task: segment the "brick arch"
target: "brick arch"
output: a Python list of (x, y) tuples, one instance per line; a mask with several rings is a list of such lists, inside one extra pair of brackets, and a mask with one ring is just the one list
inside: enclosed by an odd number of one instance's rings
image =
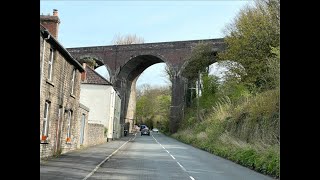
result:
[(134, 44), (126, 45), (99, 46), (87, 47), (66, 48), (74, 58), (78, 60), (80, 56), (81, 57), (86, 56), (90, 56), (95, 58), (103, 62), (103, 64), (107, 64), (110, 68), (112, 76), (115, 76), (124, 65), (133, 58), (142, 55), (151, 55), (157, 57), (162, 60), (167, 64), (168, 64), (178, 72), (190, 55), (193, 48), (199, 43), (208, 43), (212, 45), (215, 51), (221, 51), (225, 48), (225, 44), (223, 38), (217, 39), (196, 40), (186, 41), (163, 42), (155, 43)]
[(135, 55), (131, 57), (130, 58), (125, 64), (117, 69), (115, 76), (119, 79), (126, 79), (130, 81), (132, 81), (138, 77), (144, 70), (153, 65), (159, 63), (165, 63), (169, 66), (171, 66), (168, 61), (164, 57), (160, 55), (140, 54), (139, 55)]
[(185, 41), (165, 42), (137, 44), (123, 45), (103, 46), (68, 48), (67, 49), (72, 56), (76, 59), (85, 55), (89, 55), (103, 61), (103, 64), (108, 65), (111, 71), (110, 75), (111, 81), (116, 89), (120, 92), (121, 100), (121, 111), (120, 120), (121, 124), (125, 124), (126, 113), (127, 109), (133, 82), (145, 69), (154, 64), (164, 62), (174, 71), (172, 82), (172, 99), (170, 109), (170, 130), (172, 133), (176, 132), (179, 122), (183, 116), (184, 98), (186, 80), (178, 73), (189, 58), (192, 50), (198, 43), (208, 43), (213, 45), (213, 50), (218, 51), (224, 50), (225, 46), (223, 38), (217, 39), (197, 40)]
[[(185, 60), (177, 73), (179, 76), (182, 75), (183, 71), (185, 70), (187, 66), (192, 65), (189, 63), (193, 63), (192, 62), (189, 58), (185, 58), (187, 59)], [(214, 47), (212, 47), (212, 53), (213, 57), (212, 61), (210, 65), (217, 62), (217, 54), (219, 51), (220, 50)]]

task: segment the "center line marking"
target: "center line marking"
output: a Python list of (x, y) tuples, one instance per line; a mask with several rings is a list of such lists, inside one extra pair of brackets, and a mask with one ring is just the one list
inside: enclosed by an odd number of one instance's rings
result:
[[(171, 155), (169, 151), (165, 149), (165, 147), (156, 140), (152, 134), (153, 139), (168, 153), (177, 163), (182, 169), (184, 171), (188, 174), (189, 174), (185, 168), (177, 161), (173, 155)], [(188, 176), (193, 180), (194, 180), (196, 179), (191, 176)]]
[(180, 167), (185, 171), (187, 170), (178, 162), (177, 162)]

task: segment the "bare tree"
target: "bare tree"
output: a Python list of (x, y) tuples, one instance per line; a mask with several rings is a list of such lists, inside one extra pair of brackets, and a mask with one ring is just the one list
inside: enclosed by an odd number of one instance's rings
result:
[(172, 83), (174, 75), (174, 71), (173, 70), (170, 66), (166, 65), (164, 71), (164, 72), (168, 78), (168, 79), (170, 82), (171, 83)]
[(144, 38), (140, 37), (139, 37), (135, 34), (128, 34), (126, 35), (116, 34), (111, 42), (112, 44), (117, 45), (135, 44), (140, 44), (144, 43)]

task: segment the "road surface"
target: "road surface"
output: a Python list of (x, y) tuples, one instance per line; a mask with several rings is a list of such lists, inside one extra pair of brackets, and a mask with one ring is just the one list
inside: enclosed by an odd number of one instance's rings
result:
[[(111, 153), (111, 143), (110, 148), (104, 156), (104, 149), (108, 149), (108, 143), (92, 152), (88, 149), (85, 156), (79, 152), (77, 156), (73, 156), (69, 161), (64, 160), (66, 163), (63, 168), (59, 160), (60, 166), (49, 161), (40, 167), (41, 179), (80, 179), (85, 180), (106, 179), (129, 180), (181, 180), (258, 180), (270, 180), (274, 178), (263, 175), (252, 170), (204, 151), (183, 143), (159, 133), (153, 133), (149, 136), (141, 136), (138, 134), (125, 141), (118, 142), (118, 147), (114, 146)], [(96, 156), (95, 159), (85, 160), (90, 156)], [(82, 161), (74, 158), (78, 156), (84, 158)], [(65, 157), (74, 155), (71, 153)]]

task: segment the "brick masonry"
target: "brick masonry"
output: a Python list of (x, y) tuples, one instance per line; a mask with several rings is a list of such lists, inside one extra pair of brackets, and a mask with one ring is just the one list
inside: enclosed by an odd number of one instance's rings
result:
[[(212, 45), (212, 52), (219, 52), (224, 50), (226, 45), (223, 38), (211, 39), (198, 40), (182, 41), (169, 42), (149, 43), (124, 45), (102, 46), (82, 47), (74, 48), (66, 48), (74, 58), (79, 61), (86, 57), (91, 57), (101, 64), (106, 66), (110, 74), (111, 82), (116, 90), (119, 92), (122, 100), (121, 105), (121, 113), (120, 122), (122, 129), (126, 121), (130, 123), (130, 119), (134, 119), (132, 108), (133, 110), (132, 104), (136, 104), (132, 98), (130, 101), (129, 97), (133, 95), (131, 91), (132, 84), (137, 77), (146, 69), (150, 66), (154, 64), (163, 62), (180, 78), (181, 73), (187, 65), (193, 49), (200, 43), (206, 43)], [(180, 121), (181, 117), (170, 116), (170, 122)], [(171, 107), (176, 107), (181, 105), (174, 102), (180, 103), (180, 101), (172, 100)], [(178, 96), (184, 99), (184, 94), (172, 94), (172, 97)], [(174, 110), (182, 111), (182, 107)], [(176, 132), (175, 128), (172, 132)], [(182, 115), (182, 112), (177, 113)], [(216, 59), (213, 59), (213, 63)], [(173, 86), (177, 86), (174, 83)]]
[[(138, 71), (140, 72), (132, 74), (138, 75), (144, 70), (155, 63), (164, 62), (172, 67), (180, 69), (188, 60), (191, 54), (192, 50), (197, 44), (201, 42), (211, 44), (214, 51), (222, 51), (225, 47), (224, 38), (218, 39), (195, 40), (185, 41), (166, 42), (152, 43), (136, 44), (124, 45), (102, 46), (85, 47), (77, 48), (66, 48), (77, 61), (85, 57), (91, 57), (101, 62), (108, 67), (109, 72), (112, 80), (113, 76), (121, 75), (123, 73), (116, 73), (122, 71)], [(144, 63), (140, 64), (141, 60)], [(136, 57), (141, 57), (140, 59)], [(134, 78), (130, 79), (133, 80)]]
[(58, 11), (55, 9), (53, 12), (53, 16), (49, 15), (40, 15), (40, 23), (47, 29), (48, 29), (51, 34), (57, 39), (58, 39), (58, 32), (60, 21), (59, 17), (58, 16)]
[[(41, 158), (67, 152), (75, 149), (80, 146), (79, 143), (79, 136), (80, 120), (78, 116), (79, 112), (80, 84), (80, 71), (76, 67), (76, 75), (75, 80), (74, 93), (71, 95), (71, 86), (72, 72), (75, 66), (65, 59), (53, 43), (49, 43), (45, 40), (45, 50), (43, 47), (44, 40), (40, 32), (40, 63), (42, 66), (42, 54), (44, 50), (43, 68), (43, 72), (40, 71), (40, 78), (41, 82), (40, 93), (40, 156)], [(46, 140), (42, 140), (43, 123), (45, 103), (47, 100), (50, 104), (48, 127), (48, 135)], [(52, 81), (48, 80), (48, 65), (50, 53), (50, 48), (55, 48), (54, 53), (53, 72)], [(67, 123), (68, 111), (72, 111), (71, 128), (71, 141), (66, 143), (67, 137)], [(60, 116), (58, 115), (60, 110)]]

